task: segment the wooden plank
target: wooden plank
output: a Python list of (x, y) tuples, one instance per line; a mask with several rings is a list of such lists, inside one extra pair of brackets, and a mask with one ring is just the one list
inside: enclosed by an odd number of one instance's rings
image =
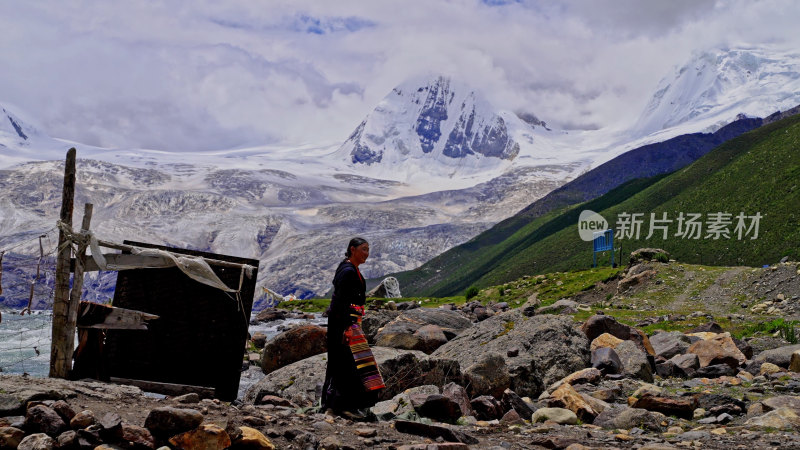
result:
[[(126, 251), (134, 251), (140, 249), (141, 247), (134, 246), (123, 244), (119, 244), (102, 240), (98, 240), (98, 244), (103, 247), (116, 249)], [(244, 264), (240, 263), (225, 261), (206, 257), (201, 257), (210, 265), (215, 265), (223, 267), (241, 268)]]
[[(174, 267), (175, 265), (171, 259), (166, 257), (148, 256), (125, 254), (104, 254), (107, 264), (114, 265), (140, 266), (143, 268), (161, 268)], [(86, 272), (92, 272), (101, 270), (97, 265), (93, 258), (87, 258), (84, 270)], [(73, 258), (73, 269), (75, 265)]]
[(77, 320), (77, 327), (82, 328), (115, 329), (144, 330), (148, 329), (146, 322), (148, 320), (158, 319), (159, 316), (135, 310), (82, 301), (80, 304), (80, 314)]
[[(75, 330), (66, 330), (69, 303), (69, 267), (72, 245), (64, 245), (67, 241), (64, 231), (59, 231), (59, 250), (57, 261), (52, 324), (52, 339), (49, 377), (68, 378), (70, 369), (74, 344), (74, 336)], [(75, 190), (76, 168), (76, 148), (72, 148), (67, 151), (60, 217), (60, 221), (71, 228)]]
[(130, 385), (136, 386), (147, 392), (152, 392), (172, 396), (177, 396), (189, 393), (196, 393), (202, 398), (214, 398), (214, 389), (206, 387), (189, 385), (176, 384), (160, 382), (140, 380), (114, 377), (110, 377), (110, 381), (114, 383)]

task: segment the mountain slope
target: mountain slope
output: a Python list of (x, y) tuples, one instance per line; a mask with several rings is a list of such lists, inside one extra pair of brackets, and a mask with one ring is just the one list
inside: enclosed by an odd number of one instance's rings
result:
[[(759, 128), (723, 144), (689, 166), (669, 175), (634, 181), (591, 202), (579, 205), (536, 221), (485, 253), (498, 256), (490, 270), (470, 280), (477, 286), (500, 284), (525, 275), (589, 267), (592, 259), (591, 244), (579, 239), (577, 231), (578, 216), (584, 208), (599, 212), (618, 233), (622, 213), (643, 213), (645, 219), (639, 239), (617, 239), (616, 244), (626, 252), (643, 247), (662, 247), (681, 261), (720, 265), (760, 265), (777, 261), (783, 256), (800, 258), (800, 215), (795, 211), (800, 199), (800, 114)], [(679, 213), (699, 213), (705, 221), (698, 240), (676, 236)], [(666, 240), (658, 229), (651, 238), (647, 238), (650, 213), (661, 219), (664, 213), (673, 221)], [(713, 213), (731, 213), (728, 238), (713, 232)], [(464, 283), (453, 282), (440, 288), (435, 292), (456, 292), (463, 289)], [(741, 240), (736, 229), (736, 216), (742, 213), (745, 217)], [(750, 229), (756, 215), (760, 215), (758, 235), (754, 240), (755, 229)], [(457, 272), (461, 269), (457, 264), (438, 270)]]
[[(701, 133), (679, 136), (660, 143), (651, 144), (632, 150), (585, 173), (523, 209), (518, 213), (456, 248), (451, 249), (410, 273), (395, 274), (410, 294), (448, 295), (469, 286), (472, 280), (479, 278), (492, 269), (491, 264), (476, 263), (485, 259), (485, 251), (507, 239), (535, 219), (562, 208), (599, 197), (631, 180), (650, 177), (674, 171), (694, 161), (721, 143), (757, 127), (762, 123), (762, 119), (740, 119), (710, 134)], [(431, 275), (440, 273), (447, 267), (459, 266), (460, 281), (455, 281), (456, 276)]]

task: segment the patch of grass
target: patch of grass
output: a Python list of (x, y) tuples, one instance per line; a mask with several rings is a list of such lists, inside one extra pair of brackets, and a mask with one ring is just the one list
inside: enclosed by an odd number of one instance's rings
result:
[(330, 306), (330, 299), (322, 298), (314, 298), (310, 299), (297, 300), (281, 302), (277, 307), (279, 309), (292, 310), (296, 309), (305, 312), (323, 312)]
[(733, 336), (739, 339), (746, 337), (750, 337), (760, 333), (762, 334), (766, 333), (771, 334), (779, 331), (781, 337), (792, 344), (796, 344), (798, 340), (795, 327), (799, 321), (788, 321), (783, 318), (778, 318), (773, 320), (764, 322), (760, 322), (748, 325), (743, 328), (732, 333)]

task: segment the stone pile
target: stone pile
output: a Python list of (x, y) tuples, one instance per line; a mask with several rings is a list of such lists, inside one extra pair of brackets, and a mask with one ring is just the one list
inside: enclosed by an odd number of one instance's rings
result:
[(200, 400), (196, 393), (174, 398), (171, 402), (174, 406), (164, 406), (150, 409), (143, 424), (130, 424), (113, 411), (98, 415), (91, 410), (76, 410), (66, 402), (58, 391), (46, 391), (28, 390), (14, 395), (0, 393), (0, 449), (24, 450), (151, 449), (161, 448), (194, 449), (229, 449), (272, 450), (276, 448), (267, 437), (255, 428), (229, 423), (227, 429), (213, 423), (204, 422), (204, 416), (198, 409), (221, 407), (218, 400)]

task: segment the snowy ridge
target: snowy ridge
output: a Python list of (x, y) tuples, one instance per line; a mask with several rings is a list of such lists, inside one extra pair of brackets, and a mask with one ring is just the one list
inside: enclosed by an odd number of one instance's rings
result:
[(734, 120), (740, 113), (750, 117), (763, 117), (777, 110), (784, 110), (800, 104), (800, 52), (766, 48), (732, 48), (719, 51), (698, 53), (691, 61), (663, 79), (634, 128), (634, 137), (644, 136), (670, 129), (680, 129), (682, 133), (688, 131), (679, 126), (690, 123), (694, 131), (713, 131)]
[[(394, 88), (361, 123), (333, 157), (345, 161), (350, 166), (377, 176), (399, 179), (397, 167), (407, 168), (402, 175), (421, 173), (436, 176), (466, 176), (486, 172), (497, 174), (519, 155), (521, 148), (515, 133), (521, 129), (531, 131), (530, 127), (513, 114), (496, 110), (475, 89), (444, 76), (427, 76), (408, 81)], [(529, 143), (533, 140), (530, 134), (525, 141)]]

